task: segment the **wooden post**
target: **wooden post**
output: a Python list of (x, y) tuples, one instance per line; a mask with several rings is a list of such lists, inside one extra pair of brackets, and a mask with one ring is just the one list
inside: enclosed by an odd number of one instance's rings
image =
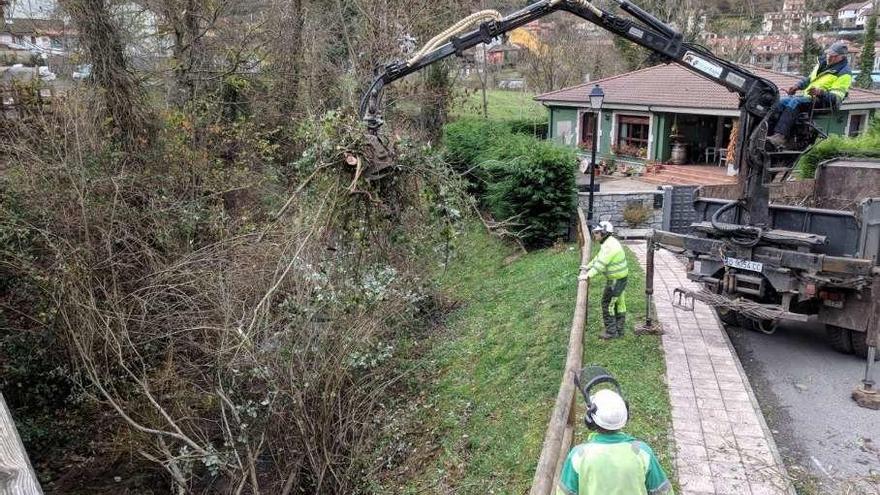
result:
[(567, 357), (560, 387), (547, 429), (532, 485), (530, 491), (530, 495), (550, 495), (554, 487), (554, 483), (570, 447), (573, 436), (572, 418), (576, 416), (576, 388), (574, 382), (574, 376), (582, 367), (584, 333), (587, 311), (589, 291), (589, 282), (585, 275), (584, 267), (589, 261), (591, 254), (591, 240), (584, 212), (578, 207), (579, 226), (581, 245), (581, 268), (578, 281), (575, 311), (570, 332)]
[(10, 412), (1, 393), (0, 394), (0, 495), (42, 495), (42, 491), (17, 431)]

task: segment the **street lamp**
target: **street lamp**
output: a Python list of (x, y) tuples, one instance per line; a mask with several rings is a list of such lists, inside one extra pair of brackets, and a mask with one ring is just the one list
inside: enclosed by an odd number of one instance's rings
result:
[(600, 112), (604, 97), (604, 91), (597, 83), (592, 89), (589, 96), (591, 108), (595, 113), (594, 117), (592, 137), (592, 154), (590, 166), (590, 184), (588, 210), (587, 220), (593, 220), (594, 189), (595, 185), (595, 174), (596, 158), (598, 143), (598, 123), (601, 116)]

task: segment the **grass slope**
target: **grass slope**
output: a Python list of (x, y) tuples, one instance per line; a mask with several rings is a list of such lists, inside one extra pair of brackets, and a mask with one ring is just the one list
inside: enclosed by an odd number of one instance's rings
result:
[[(445, 292), (463, 304), (448, 320), (446, 331), (429, 343), (427, 352), (420, 359), (425, 367), (433, 368), (434, 382), (429, 385), (430, 406), (423, 407), (422, 424), (431, 455), (421, 456), (410, 466), (406, 493), (524, 493), (530, 485), (549, 416), (561, 378), (576, 292), (576, 277), (579, 261), (577, 248), (572, 246), (529, 253), (510, 262), (511, 249), (476, 230), (464, 237), (457, 259), (439, 279)], [(670, 422), (669, 404), (662, 376), (664, 365), (657, 337), (634, 337), (631, 332), (620, 342), (597, 342), (601, 283), (592, 287), (586, 362), (604, 364), (622, 380), (635, 416), (628, 431), (647, 440), (655, 448), (665, 467), (669, 468), (667, 433)], [(643, 277), (637, 268), (627, 293), (634, 313), (642, 309)], [(586, 437), (585, 428), (579, 429), (579, 440)]]
[[(534, 94), (526, 92), (498, 90), (487, 90), (488, 118), (492, 120), (531, 119), (545, 122), (549, 117), (548, 110), (540, 104), (533, 100)], [(480, 90), (470, 90), (466, 96), (456, 100), (455, 106), (451, 110), (451, 116), (456, 117), (464, 117), (469, 116), (482, 117), (482, 95)]]

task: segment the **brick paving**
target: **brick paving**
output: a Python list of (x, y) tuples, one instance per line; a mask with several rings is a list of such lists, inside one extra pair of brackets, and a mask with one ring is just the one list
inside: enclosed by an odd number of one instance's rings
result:
[[(654, 299), (657, 319), (664, 331), (662, 342), (665, 355), (676, 452), (676, 467), (682, 495), (722, 494), (753, 495), (795, 494), (773, 440), (744, 372), (713, 310), (697, 301), (693, 313), (672, 307), (673, 290), (679, 287), (697, 289), (697, 284), (687, 280), (683, 264), (671, 252), (660, 250), (655, 253)], [(645, 267), (646, 243), (627, 243)]]

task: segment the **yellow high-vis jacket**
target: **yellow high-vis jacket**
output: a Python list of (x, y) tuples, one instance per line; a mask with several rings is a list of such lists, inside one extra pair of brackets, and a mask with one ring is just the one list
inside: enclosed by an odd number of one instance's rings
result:
[(624, 248), (616, 238), (609, 236), (601, 245), (598, 254), (589, 262), (588, 267), (587, 277), (592, 278), (597, 275), (601, 274), (611, 280), (616, 280), (624, 278), (628, 276), (628, 268)]
[(807, 94), (811, 88), (818, 88), (823, 90), (834, 96), (838, 105), (842, 102), (847, 95), (852, 83), (852, 74), (846, 58), (836, 64), (830, 66), (821, 62), (814, 67), (810, 75), (802, 79), (796, 86), (798, 89), (802, 89)]

